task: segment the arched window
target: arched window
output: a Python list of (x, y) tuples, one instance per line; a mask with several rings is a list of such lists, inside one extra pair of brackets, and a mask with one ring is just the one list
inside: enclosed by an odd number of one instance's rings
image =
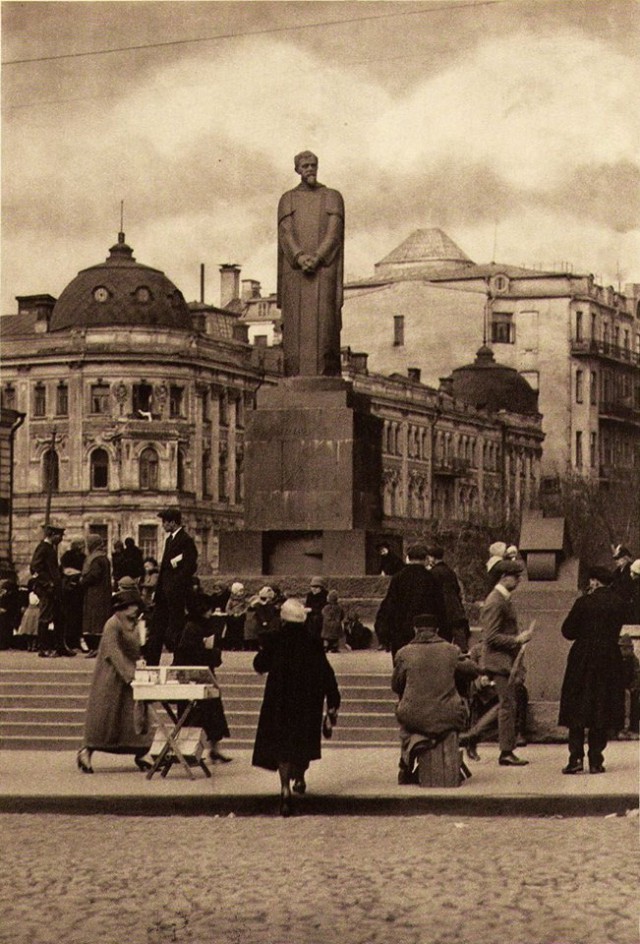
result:
[(43, 492), (58, 492), (59, 488), (59, 464), (58, 455), (55, 450), (49, 449), (44, 453), (43, 460)]
[(108, 488), (109, 482), (109, 460), (108, 453), (103, 448), (98, 448), (91, 453), (90, 462), (90, 469), (91, 489), (104, 489)]
[(151, 447), (146, 447), (140, 455), (139, 462), (139, 485), (140, 489), (149, 490), (154, 490), (158, 489), (158, 456), (156, 450)]

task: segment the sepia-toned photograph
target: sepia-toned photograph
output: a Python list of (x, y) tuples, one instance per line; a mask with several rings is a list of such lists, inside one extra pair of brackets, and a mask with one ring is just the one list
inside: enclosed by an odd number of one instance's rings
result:
[(640, 1), (618, 0), (1, 0), (0, 465), (0, 854), (6, 877), (0, 897), (0, 944), (637, 944), (640, 677)]

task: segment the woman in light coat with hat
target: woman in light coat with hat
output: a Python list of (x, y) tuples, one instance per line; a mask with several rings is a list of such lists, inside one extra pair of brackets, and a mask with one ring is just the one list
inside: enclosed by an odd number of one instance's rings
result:
[(289, 816), (292, 809), (291, 780), (294, 793), (302, 794), (306, 791), (305, 773), (311, 761), (321, 758), (321, 732), (323, 724), (323, 709), (326, 698), (329, 723), (335, 724), (340, 703), (340, 695), (335, 674), (324, 652), (321, 640), (311, 636), (305, 626), (306, 611), (300, 600), (288, 599), (281, 605), (281, 629), (263, 636), (264, 647), (254, 657), (254, 669), (261, 674), (268, 674), (257, 730), (252, 762), (255, 766), (279, 772), (281, 788), (280, 811), (282, 816)]
[(136, 765), (140, 770), (148, 770), (152, 765), (151, 758), (147, 756), (152, 740), (152, 733), (138, 734), (134, 722), (134, 704), (131, 684), (134, 678), (136, 662), (140, 657), (140, 641), (137, 624), (141, 609), (140, 595), (136, 589), (121, 590), (112, 596), (114, 612), (105, 624), (99, 647), (88, 700), (83, 747), (77, 754), (77, 766), (83, 773), (94, 773), (91, 762), (93, 751), (120, 754), (133, 754)]

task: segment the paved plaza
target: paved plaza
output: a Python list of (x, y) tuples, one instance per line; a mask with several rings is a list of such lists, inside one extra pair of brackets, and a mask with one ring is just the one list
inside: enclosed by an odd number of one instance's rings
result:
[(637, 944), (637, 816), (580, 819), (498, 818), (433, 816), (393, 817), (302, 817), (283, 820), (276, 817), (82, 817), (6, 814), (0, 817), (3, 870), (0, 941), (4, 944), (154, 944), (181, 942), (193, 944)]

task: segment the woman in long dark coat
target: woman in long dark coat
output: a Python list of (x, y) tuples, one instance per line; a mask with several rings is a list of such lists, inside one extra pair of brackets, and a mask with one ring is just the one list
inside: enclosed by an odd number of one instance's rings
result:
[(254, 658), (254, 669), (261, 674), (268, 673), (253, 754), (252, 765), (270, 770), (278, 770), (281, 784), (280, 812), (284, 817), (291, 814), (291, 779), (295, 793), (305, 793), (306, 787), (304, 775), (311, 761), (321, 758), (321, 735), (325, 697), (331, 722), (335, 723), (340, 702), (340, 695), (334, 672), (324, 652), (321, 640), (311, 636), (305, 626), (307, 612), (299, 600), (288, 599), (281, 607), (281, 629), (264, 637), (264, 647)]
[(83, 592), (82, 631), (89, 648), (88, 658), (96, 656), (104, 626), (111, 613), (112, 583), (111, 565), (107, 556), (105, 545), (102, 536), (90, 533), (87, 538), (87, 556), (83, 564), (79, 584)]
[(140, 770), (148, 770), (153, 765), (147, 756), (152, 739), (152, 733), (139, 734), (134, 723), (134, 704), (131, 683), (134, 679), (136, 662), (140, 656), (140, 641), (137, 625), (140, 609), (140, 598), (137, 590), (122, 590), (113, 596), (114, 614), (107, 620), (102, 634), (89, 695), (85, 725), (84, 744), (77, 756), (77, 766), (84, 773), (93, 773), (91, 759), (94, 751), (121, 754), (133, 754), (135, 762)]
[[(187, 618), (182, 635), (174, 654), (173, 665), (194, 666), (207, 666), (212, 672), (222, 664), (221, 650), (215, 643), (214, 631), (211, 622), (213, 607), (212, 598), (201, 592), (187, 601)], [(228, 738), (230, 734), (221, 698), (202, 700), (194, 707), (189, 718), (189, 726), (203, 727), (209, 742), (209, 757), (212, 762), (226, 763), (233, 759), (219, 752), (218, 743), (222, 738)]]
[(588, 760), (590, 773), (604, 773), (603, 754), (610, 731), (620, 730), (624, 725), (624, 688), (622, 659), (618, 639), (625, 617), (624, 603), (610, 587), (611, 575), (607, 570), (599, 567), (591, 570), (589, 576), (589, 592), (577, 599), (562, 626), (562, 636), (574, 641), (569, 654), (561, 692), (559, 724), (569, 728), (569, 762), (563, 770), (564, 774), (575, 774), (583, 771), (585, 729), (588, 729)]

